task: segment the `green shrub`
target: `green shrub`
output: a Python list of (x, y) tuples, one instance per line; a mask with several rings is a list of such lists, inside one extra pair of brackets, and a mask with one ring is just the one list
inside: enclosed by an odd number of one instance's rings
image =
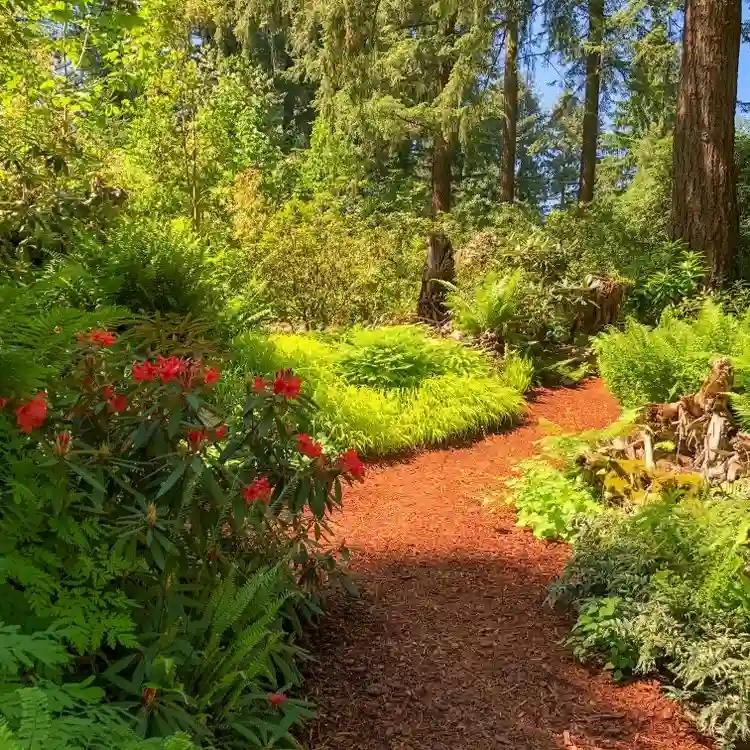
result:
[(569, 641), (580, 659), (601, 661), (618, 675), (664, 673), (674, 685), (673, 694), (691, 705), (700, 730), (716, 738), (721, 747), (732, 748), (737, 742), (750, 740), (750, 670), (746, 667), (750, 648), (750, 579), (747, 575), (750, 504), (741, 489), (735, 495), (707, 500), (664, 497), (629, 513), (612, 509), (588, 520), (576, 538), (573, 556), (560, 580), (552, 587), (551, 598), (574, 606), (580, 614)]
[(725, 313), (713, 302), (707, 301), (694, 321), (678, 319), (674, 314), (665, 313), (657, 327), (652, 329), (630, 320), (623, 331), (610, 331), (599, 335), (594, 343), (600, 370), (609, 387), (625, 406), (638, 406), (648, 402), (668, 401), (697, 390), (710, 368), (712, 361), (720, 355), (728, 355), (734, 358), (740, 382), (745, 376), (747, 355), (750, 350), (750, 317), (737, 318)]
[[(25, 668), (3, 673), (7, 660), (0, 657), (0, 689), (4, 696), (5, 734), (23, 740), (31, 714), (63, 736), (88, 715), (85, 732), (159, 739), (184, 731), (199, 744), (229, 748), (292, 747), (291, 726), (311, 714), (306, 703), (283, 697), (283, 706), (270, 703), (267, 694), (292, 689), (300, 683), (298, 635), (304, 621), (318, 611), (321, 587), (336, 571), (337, 555), (325, 546), (328, 513), (341, 501), (341, 479), (361, 477), (362, 467), (355, 454), (319, 456), (323, 448), (297, 438), (310, 426), (310, 403), (298, 393), (302, 382), (288, 372), (253, 386), (230, 426), (222, 423), (215, 396), (219, 360), (201, 340), (201, 326), (183, 321), (176, 328), (161, 321), (146, 322), (119, 334), (101, 329), (70, 331), (72, 325), (88, 321), (80, 315), (52, 338), (36, 317), (27, 327), (46, 333), (38, 338), (16, 331), (24, 358), (50, 359), (51, 367), (26, 385), (46, 384), (46, 391), (4, 391), (0, 416), (0, 528), (4, 540), (0, 558), (0, 620), (9, 625), (0, 635), (16, 639), (15, 657)], [(185, 747), (177, 738), (165, 747)], [(26, 659), (23, 649), (33, 649), (36, 656)]]
[(381, 389), (408, 389), (418, 387), (424, 380), (451, 372), (457, 374), (488, 374), (490, 370), (489, 362), (480, 355), (453, 341), (429, 338), (421, 328), (407, 326), (395, 326), (375, 329), (357, 329), (345, 335), (343, 341), (345, 345), (336, 360), (336, 371), (349, 384)]
[(477, 337), (486, 332), (494, 333), (504, 341), (508, 338), (510, 323), (517, 314), (521, 296), (522, 272), (518, 269), (502, 276), (490, 271), (469, 297), (455, 289), (447, 295), (447, 302), (456, 328), (472, 336)]
[(519, 468), (521, 473), (519, 477), (509, 480), (507, 484), (512, 493), (512, 501), (518, 512), (517, 525), (531, 528), (535, 536), (542, 539), (559, 539), (570, 540), (575, 538), (577, 531), (577, 524), (581, 517), (598, 513), (601, 507), (595, 500), (591, 491), (579, 477), (572, 477), (564, 473), (543, 460), (536, 459), (524, 462)]
[(411, 316), (416, 306), (419, 279), (424, 261), (426, 227), (424, 223), (404, 216), (363, 218), (353, 213), (345, 213), (337, 200), (325, 195), (319, 195), (309, 202), (294, 198), (275, 211), (264, 213), (255, 207), (237, 216), (238, 234), (244, 255), (243, 263), (253, 268), (258, 277), (266, 281), (272, 308), (276, 317), (286, 321), (303, 323), (310, 328), (322, 328), (327, 326), (390, 322)]
[(491, 359), (484, 354), (451, 340), (434, 338), (418, 327), (401, 326), (378, 329), (357, 329), (341, 336), (279, 334), (264, 338), (256, 334), (246, 334), (235, 340), (237, 383), (253, 374), (265, 374), (291, 367), (308, 379), (317, 410), (313, 419), (316, 431), (337, 446), (351, 445), (368, 454), (383, 455), (418, 446), (434, 444), (509, 424), (521, 415), (524, 407), (522, 394), (510, 383), (494, 373)]
[(527, 357), (518, 354), (514, 352), (510, 352), (505, 357), (503, 361), (500, 376), (504, 383), (521, 393), (525, 393), (529, 391), (534, 383), (535, 369), (534, 363)]

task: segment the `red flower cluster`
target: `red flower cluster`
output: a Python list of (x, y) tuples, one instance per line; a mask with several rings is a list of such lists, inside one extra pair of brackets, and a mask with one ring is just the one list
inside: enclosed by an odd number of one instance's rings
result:
[(148, 361), (134, 363), (131, 369), (133, 380), (137, 382), (151, 382), (158, 379), (164, 384), (180, 380), (185, 388), (190, 388), (196, 379), (200, 378), (205, 385), (214, 385), (220, 380), (220, 372), (217, 368), (211, 367), (204, 369), (199, 362), (185, 358), (173, 356), (168, 357), (158, 356), (156, 362)]
[(54, 450), (55, 454), (62, 457), (69, 453), (72, 436), (68, 430), (57, 434), (55, 438)]
[(22, 432), (29, 434), (36, 428), (41, 427), (46, 420), (48, 408), (46, 393), (40, 392), (34, 398), (18, 407), (15, 412), (17, 423)]
[(342, 454), (338, 460), (338, 466), (342, 473), (348, 477), (361, 481), (365, 478), (365, 466), (355, 450), (349, 449)]
[(221, 440), (225, 438), (228, 433), (228, 427), (224, 424), (223, 424), (216, 427), (214, 431), (214, 436), (216, 440)]
[(4, 409), (7, 405), (9, 403), (10, 399), (5, 397), (0, 397), (0, 410)]
[(260, 477), (247, 486), (241, 492), (247, 506), (254, 502), (261, 502), (267, 504), (270, 502), (273, 489), (267, 477)]
[(116, 394), (114, 390), (111, 386), (105, 386), (102, 390), (102, 395), (107, 402), (111, 410), (115, 413), (123, 413), (128, 408), (128, 400), (126, 396), (122, 394)]
[(208, 439), (208, 432), (204, 429), (190, 430), (187, 435), (187, 440), (190, 450), (197, 453)]
[(216, 368), (209, 367), (205, 370), (204, 375), (204, 383), (209, 386), (216, 384), (220, 379), (220, 371)]
[(281, 693), (269, 693), (267, 697), (269, 703), (272, 707), (276, 708), (280, 708), (287, 702), (288, 698), (285, 694)]
[(145, 361), (141, 363), (134, 363), (132, 367), (132, 376), (134, 381), (139, 382), (151, 382), (156, 378), (158, 371), (155, 365), (149, 361)]
[(301, 391), (302, 379), (293, 375), (290, 371), (286, 371), (277, 373), (272, 385), (274, 394), (279, 395), (288, 400), (294, 400), (299, 396)]
[(78, 335), (79, 342), (105, 348), (112, 346), (117, 341), (117, 337), (114, 333), (100, 329), (96, 329), (88, 333), (82, 333)]
[(281, 371), (276, 374), (273, 380), (267, 380), (259, 376), (255, 376), (253, 384), (253, 391), (258, 394), (266, 394), (271, 392), (288, 400), (294, 400), (300, 395), (302, 383), (302, 379), (293, 375), (291, 371)]
[(313, 459), (320, 458), (323, 454), (323, 448), (321, 444), (313, 439), (308, 434), (302, 433), (297, 436), (297, 446), (298, 450), (301, 454)]

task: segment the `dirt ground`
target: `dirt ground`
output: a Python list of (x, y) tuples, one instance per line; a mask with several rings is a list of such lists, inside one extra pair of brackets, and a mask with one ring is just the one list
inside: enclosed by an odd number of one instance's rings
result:
[(320, 717), (306, 739), (310, 750), (556, 750), (695, 750), (712, 746), (695, 735), (677, 705), (663, 697), (656, 682), (617, 684), (605, 673), (579, 665), (561, 644), (571, 621), (544, 605), (547, 586), (559, 574), (569, 553), (566, 545), (540, 542), (516, 526), (512, 507), (490, 512), (480, 501), (497, 490), (518, 462), (534, 454), (544, 428), (539, 419), (549, 420), (570, 431), (606, 426), (618, 416), (618, 406), (598, 380), (576, 389), (538, 392), (524, 426), (464, 447), (423, 452), (400, 462), (370, 468), (366, 482), (347, 492), (343, 513), (336, 519), (336, 534), (352, 549), (352, 569), (362, 594), (359, 600), (337, 595), (321, 628), (310, 676), (311, 698), (318, 704)]

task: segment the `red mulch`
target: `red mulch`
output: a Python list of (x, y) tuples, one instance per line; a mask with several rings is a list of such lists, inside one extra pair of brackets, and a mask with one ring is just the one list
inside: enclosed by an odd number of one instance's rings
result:
[(550, 750), (557, 748), (572, 750), (694, 750), (712, 747), (694, 734), (678, 707), (663, 697), (656, 683), (615, 684), (606, 673), (578, 665), (560, 643), (568, 631), (570, 620), (543, 604), (548, 584), (559, 574), (569, 553), (566, 545), (543, 543), (516, 527), (511, 507), (492, 514), (478, 502), (501, 483), (518, 461), (535, 454), (534, 442), (544, 433), (537, 420), (545, 417), (569, 431), (606, 426), (618, 416), (618, 406), (599, 381), (592, 381), (577, 390), (540, 391), (525, 425), (466, 447), (420, 453), (399, 464), (371, 468), (366, 483), (347, 492), (343, 514), (337, 520), (337, 534), (352, 550), (352, 569), (362, 592), (362, 599), (335, 598), (323, 623), (310, 678), (312, 699), (318, 704), (320, 717), (307, 738), (312, 750)]

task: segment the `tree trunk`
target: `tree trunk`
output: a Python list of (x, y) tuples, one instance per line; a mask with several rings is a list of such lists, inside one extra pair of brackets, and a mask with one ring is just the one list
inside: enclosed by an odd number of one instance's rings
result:
[(602, 54), (601, 48), (604, 32), (604, 0), (588, 0), (589, 29), (587, 43), (589, 47), (586, 58), (586, 79), (579, 189), (578, 203), (587, 204), (593, 202), (600, 126), (599, 120)]
[(433, 216), (450, 211), (452, 202), (452, 148), (448, 140), (441, 132), (434, 136), (432, 159), (431, 183), (432, 187), (432, 212)]
[(732, 274), (739, 241), (739, 222), (734, 159), (735, 119), (741, 27), (741, 0), (686, 0), (683, 49), (674, 144), (674, 174), (672, 231), (674, 239), (683, 240), (691, 248), (705, 254), (709, 283), (716, 288), (728, 281)]
[(439, 324), (445, 321), (448, 312), (445, 303), (445, 286), (438, 281), (453, 282), (455, 277), (455, 268), (453, 247), (449, 238), (443, 233), (435, 232), (430, 234), (428, 239), (427, 260), (424, 268), (418, 306), (418, 316), (420, 320), (432, 324)]
[[(438, 324), (444, 322), (448, 314), (445, 302), (446, 288), (436, 280), (453, 282), (455, 277), (455, 268), (453, 248), (450, 240), (443, 232), (433, 231), (428, 238), (428, 247), (417, 309), (418, 317), (423, 321)], [(431, 207), (433, 217), (449, 212), (452, 206), (452, 177), (453, 139), (451, 135), (446, 136), (441, 129), (435, 133), (433, 140), (431, 175)], [(444, 60), (440, 67), (439, 84), (441, 92), (449, 81), (452, 68), (452, 62)], [(454, 14), (445, 25), (444, 30), (446, 41), (455, 34), (456, 15)]]
[(500, 199), (504, 203), (513, 203), (515, 199), (515, 178), (517, 135), (518, 107), (518, 53), (519, 31), (518, 17), (512, 11), (507, 20), (507, 37), (503, 87), (504, 99), (504, 116), (502, 124), (502, 145)]
[[(445, 303), (446, 288), (437, 280), (453, 283), (455, 276), (455, 267), (452, 243), (446, 235), (440, 232), (433, 232), (429, 235), (426, 261), (423, 274), (417, 312), (419, 319), (432, 324), (439, 324), (445, 321), (448, 313)], [(432, 161), (432, 212), (434, 217), (450, 211), (452, 202), (452, 143), (440, 132), (434, 139)]]

